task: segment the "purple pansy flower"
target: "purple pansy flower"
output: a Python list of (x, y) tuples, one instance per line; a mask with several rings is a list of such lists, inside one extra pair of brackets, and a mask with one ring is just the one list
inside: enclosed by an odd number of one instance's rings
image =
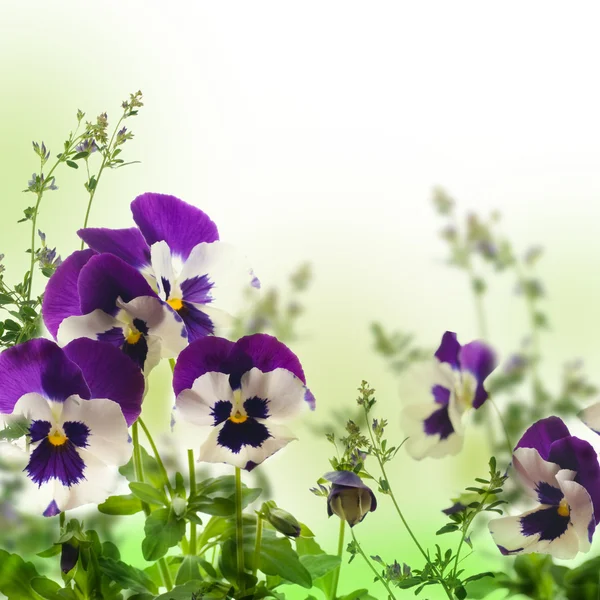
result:
[(323, 478), (331, 482), (332, 486), (327, 499), (328, 516), (335, 514), (348, 523), (352, 527), (364, 519), (368, 512), (374, 512), (377, 507), (377, 501), (374, 493), (362, 480), (358, 475), (351, 471), (335, 471), (324, 474)]
[(182, 318), (187, 328), (190, 341), (218, 332), (219, 328), (229, 325), (232, 316), (239, 311), (245, 290), (260, 286), (258, 280), (232, 246), (219, 241), (217, 227), (205, 213), (173, 196), (153, 193), (146, 193), (136, 198), (131, 205), (134, 220), (139, 228), (119, 229), (88, 228), (79, 231), (80, 236), (94, 251), (114, 254), (144, 274), (161, 299), (168, 303)]
[(110, 467), (124, 464), (132, 456), (127, 427), (139, 417), (144, 389), (144, 379), (138, 367), (110, 344), (84, 339), (74, 341), (63, 349), (49, 340), (35, 339), (6, 350), (0, 356), (0, 412), (8, 423), (20, 421), (27, 430), (29, 456), (24, 470), (34, 488), (41, 496), (45, 516), (52, 516), (62, 511), (93, 502), (102, 502), (110, 493)]
[(76, 339), (86, 338), (108, 342), (116, 346), (136, 362), (146, 375), (163, 358), (175, 358), (187, 344), (187, 330), (178, 314), (159, 298), (139, 272), (119, 258), (110, 254), (98, 254), (89, 249), (73, 253), (57, 270), (49, 281), (45, 293), (42, 312), (47, 329), (62, 346)]
[(249, 471), (296, 438), (282, 423), (296, 416), (307, 404), (314, 410), (315, 398), (306, 386), (305, 376), (298, 358), (283, 344), (273, 337), (265, 334), (256, 334), (242, 338), (235, 343), (213, 336), (200, 339), (190, 344), (180, 355), (175, 368), (173, 381), (177, 411), (183, 419), (199, 426), (211, 426), (213, 430), (200, 448), (199, 461), (230, 464)]
[(527, 430), (517, 445), (513, 455), (514, 468), (527, 493), (539, 503), (539, 507), (514, 517), (505, 517), (490, 521), (489, 526), (493, 538), (503, 555), (536, 552), (550, 554), (556, 558), (571, 559), (581, 552), (589, 551), (593, 533), (600, 517), (600, 467), (596, 453), (589, 443), (571, 435), (562, 420), (557, 417), (550, 417), (538, 421)]
[(470, 408), (479, 409), (488, 397), (483, 383), (496, 366), (496, 358), (492, 349), (482, 342), (476, 340), (461, 347), (455, 333), (447, 331), (443, 336), (441, 344), (435, 354), (435, 360), (428, 365), (427, 382), (429, 397), (427, 402), (407, 406), (402, 413), (402, 423), (409, 438), (406, 444), (407, 450), (414, 459), (421, 459), (428, 456), (437, 458), (458, 453), (462, 447), (463, 441), (462, 415)]

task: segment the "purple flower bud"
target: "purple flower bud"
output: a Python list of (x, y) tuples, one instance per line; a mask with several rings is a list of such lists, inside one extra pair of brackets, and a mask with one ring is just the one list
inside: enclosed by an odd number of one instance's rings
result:
[(377, 500), (372, 490), (364, 484), (359, 476), (350, 471), (335, 471), (325, 474), (323, 478), (333, 483), (331, 490), (328, 497), (328, 515), (336, 514), (339, 517), (344, 520), (352, 527), (363, 520), (368, 512), (376, 511), (377, 505)]

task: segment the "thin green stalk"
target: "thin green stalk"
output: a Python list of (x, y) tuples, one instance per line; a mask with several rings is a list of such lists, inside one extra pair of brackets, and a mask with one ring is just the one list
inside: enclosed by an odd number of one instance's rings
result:
[(263, 522), (262, 516), (258, 514), (257, 519), (256, 536), (254, 554), (254, 559), (252, 573), (253, 576), (256, 577), (258, 569), (260, 553), (261, 549), (262, 538)]
[[(431, 561), (428, 555), (419, 542), (405, 518), (401, 510), (393, 492), (382, 460), (379, 453), (375, 453), (378, 462), (383, 476), (388, 484), (388, 493), (403, 524), (417, 548), (421, 553), (432, 570), (439, 578), (440, 583), (450, 600), (454, 600), (448, 587), (443, 579), (442, 575)], [(369, 421), (368, 411), (366, 405), (363, 405), (368, 429), (373, 448), (377, 448), (371, 425)]]
[(150, 444), (162, 475), (164, 482), (164, 484), (167, 488), (172, 499), (174, 496), (174, 491), (170, 482), (167, 471), (161, 458), (158, 450), (155, 444), (151, 434), (149, 430), (140, 416), (136, 421), (142, 428), (147, 439)]
[[(187, 453), (188, 457), (189, 477), (190, 497), (196, 494), (196, 473), (193, 449), (188, 449)], [(195, 522), (190, 522), (190, 537), (189, 554), (196, 555), (197, 549), (197, 527)]]
[(358, 550), (359, 553), (363, 558), (376, 577), (376, 579), (380, 581), (387, 591), (389, 595), (389, 597), (395, 600), (396, 598), (388, 584), (382, 577), (380, 573), (378, 572), (364, 552), (361, 547), (355, 536), (353, 529), (350, 529), (355, 546)]
[(61, 511), (59, 517), (59, 524), (61, 531), (65, 524), (66, 516), (64, 511)]
[[(138, 417), (138, 421), (134, 422), (132, 426), (133, 455), (135, 476), (137, 481), (144, 484), (144, 475), (141, 451), (141, 447), (139, 443)], [(173, 582), (165, 558), (163, 557), (158, 560), (158, 565), (163, 583), (168, 591), (172, 590), (173, 586)], [(145, 502), (142, 501), (142, 508), (147, 518), (151, 512), (149, 505)]]
[[(92, 205), (98, 183), (106, 165), (114, 140), (120, 125), (125, 118), (125, 114), (123, 114), (115, 127), (104, 156), (97, 176), (95, 185), (89, 192), (90, 197), (88, 203), (84, 220), (83, 228), (87, 227), (90, 215)], [(81, 246), (81, 250), (83, 250), (85, 242), (82, 239)], [(89, 182), (89, 175), (88, 180)]]
[(237, 560), (238, 582), (238, 586), (241, 593), (243, 595), (245, 591), (244, 564), (243, 530), (242, 511), (242, 494), (241, 471), (240, 467), (235, 467), (236, 502), (236, 540)]
[[(345, 530), (346, 521), (344, 519), (340, 519), (340, 526), (338, 540), (338, 548), (337, 555), (341, 560), (343, 555)], [(340, 563), (334, 572), (331, 591), (330, 599), (335, 600), (337, 594), (337, 590), (341, 569), (341, 561)]]
[(514, 447), (513, 443), (512, 443), (502, 414), (491, 396), (489, 396), (487, 402), (489, 402), (492, 406), (496, 412), (502, 427), (509, 455), (509, 457), (512, 456), (513, 451)]

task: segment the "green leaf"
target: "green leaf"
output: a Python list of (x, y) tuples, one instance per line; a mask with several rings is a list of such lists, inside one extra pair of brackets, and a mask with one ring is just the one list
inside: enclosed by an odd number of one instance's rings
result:
[(10, 441), (18, 439), (29, 433), (29, 421), (26, 419), (22, 419), (20, 418), (7, 425), (4, 429), (0, 431), (0, 440), (5, 440)]
[(129, 484), (129, 486), (132, 492), (137, 498), (150, 504), (165, 506), (168, 504), (165, 494), (160, 490), (147, 483), (141, 483), (133, 482)]
[(71, 160), (67, 160), (66, 163), (68, 166), (74, 169), (78, 169), (79, 167), (77, 163)]
[[(149, 484), (158, 489), (162, 488), (163, 482), (162, 472), (161, 471), (156, 460), (150, 456), (143, 446), (140, 447), (142, 458), (142, 462), (145, 480)], [(133, 457), (127, 464), (119, 468), (119, 472), (130, 482), (137, 482), (134, 470)]]
[(200, 574), (199, 566), (200, 562), (199, 557), (188, 555), (184, 559), (179, 568), (176, 579), (176, 585), (181, 585), (193, 580), (201, 580), (202, 578)]
[(145, 560), (150, 561), (156, 561), (166, 554), (168, 549), (178, 544), (185, 533), (186, 524), (184, 520), (178, 520), (172, 511), (166, 507), (155, 511), (147, 517), (144, 530), (146, 535), (142, 543), (142, 550)]
[(265, 534), (262, 541), (259, 560), (259, 569), (264, 573), (268, 575), (278, 575), (290, 582), (300, 585), (308, 589), (312, 588), (312, 578), (310, 573), (306, 567), (301, 563), (298, 554), (293, 550), (288, 538), (267, 537)]
[(131, 495), (113, 496), (109, 497), (104, 503), (98, 505), (98, 509), (101, 513), (109, 515), (131, 515), (142, 511), (142, 504), (139, 499), (130, 494)]
[(13, 300), (10, 295), (6, 294), (0, 294), (0, 305), (13, 304)]
[(436, 535), (441, 535), (447, 533), (453, 532), (458, 530), (458, 526), (454, 524), (448, 524), (439, 529), (436, 533)]
[(371, 596), (370, 596), (367, 589), (359, 589), (339, 598), (339, 600), (376, 600)]
[(35, 591), (37, 593), (45, 599), (48, 600), (56, 600), (57, 596), (56, 595), (61, 588), (59, 584), (45, 577), (37, 577), (31, 580), (31, 586)]
[(39, 600), (39, 597), (31, 587), (31, 581), (35, 578), (40, 578), (33, 564), (24, 562), (22, 558), (15, 554), (10, 554), (4, 550), (0, 550), (0, 591), (10, 600)]
[(101, 555), (98, 559), (100, 571), (111, 580), (117, 583), (123, 589), (138, 592), (150, 592), (154, 594), (158, 594), (158, 589), (148, 575), (142, 571), (119, 560), (115, 560)]
[(333, 571), (341, 564), (341, 558), (334, 555), (320, 554), (318, 555), (307, 555), (300, 557), (300, 561), (304, 567), (308, 570), (313, 580), (320, 578)]
[(83, 151), (76, 153), (73, 157), (72, 156), (73, 160), (78, 160), (84, 158), (86, 158), (90, 156), (90, 152), (88, 151)]
[(190, 581), (182, 585), (178, 585), (169, 592), (167, 592), (156, 597), (155, 600), (190, 600), (193, 594), (197, 593), (201, 589), (202, 581)]
[(467, 593), (466, 589), (462, 586), (458, 586), (460, 587), (455, 588), (454, 593), (457, 599), (460, 600), (465, 600), (466, 597), (467, 599)]
[(49, 558), (61, 553), (61, 544), (55, 544), (49, 548), (39, 553), (37, 553), (37, 556), (43, 558)]

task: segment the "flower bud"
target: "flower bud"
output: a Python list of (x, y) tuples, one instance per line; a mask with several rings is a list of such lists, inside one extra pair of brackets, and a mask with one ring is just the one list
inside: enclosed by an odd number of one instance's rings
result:
[(60, 565), (62, 573), (67, 573), (73, 569), (77, 563), (79, 555), (79, 547), (67, 542), (61, 545), (61, 554)]
[(175, 514), (178, 518), (182, 516), (185, 512), (187, 507), (187, 501), (183, 498), (178, 496), (173, 499), (172, 503), (172, 507)]
[(270, 508), (265, 515), (270, 524), (278, 531), (286, 536), (295, 537), (300, 537), (301, 526), (295, 517), (283, 509), (277, 508)]
[(351, 471), (336, 471), (325, 474), (324, 478), (333, 483), (331, 490), (328, 497), (328, 515), (336, 514), (339, 517), (344, 520), (352, 527), (363, 520), (367, 513), (376, 509), (377, 505), (376, 497), (371, 489), (363, 483), (360, 477)]

